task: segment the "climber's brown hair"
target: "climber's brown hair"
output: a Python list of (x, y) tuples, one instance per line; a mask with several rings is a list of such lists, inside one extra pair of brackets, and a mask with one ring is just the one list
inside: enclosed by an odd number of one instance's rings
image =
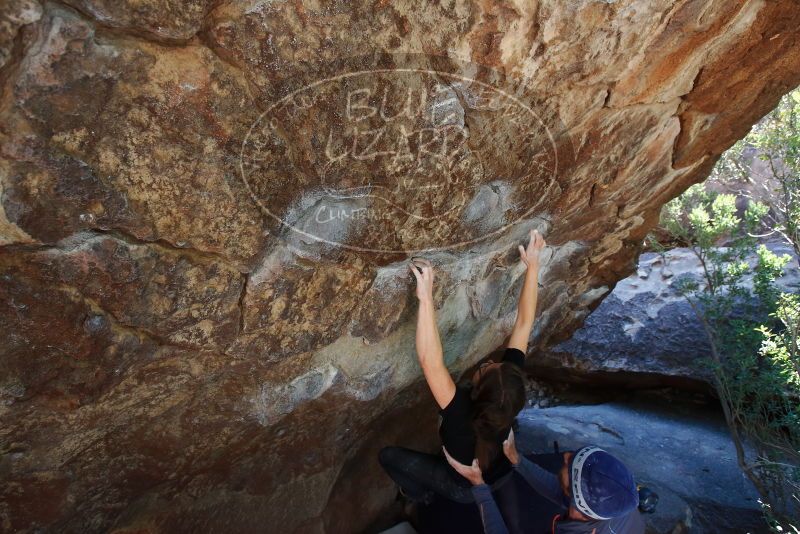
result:
[(486, 472), (501, 451), (498, 444), (503, 441), (514, 419), (524, 406), (525, 400), (525, 386), (524, 375), (517, 365), (505, 362), (486, 371), (472, 390), (473, 409), (472, 422), (477, 439), (475, 452), (482, 470)]

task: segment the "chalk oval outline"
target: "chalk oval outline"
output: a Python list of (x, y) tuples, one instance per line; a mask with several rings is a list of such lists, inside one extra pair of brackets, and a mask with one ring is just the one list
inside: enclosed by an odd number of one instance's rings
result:
[(353, 251), (383, 254), (415, 254), (456, 249), (484, 241), (504, 232), (532, 214), (537, 205), (533, 206), (513, 221), (479, 237), (448, 245), (418, 249), (404, 250), (366, 248), (340, 242), (328, 240), (297, 228), (269, 210), (256, 195), (246, 176), (244, 168), (245, 148), (254, 128), (279, 105), (288, 100), (292, 99), (298, 94), (323, 84), (347, 78), (377, 73), (421, 73), (434, 76), (439, 76), (477, 84), (492, 91), (496, 92), (511, 100), (534, 117), (550, 140), (553, 156), (553, 169), (548, 187), (552, 185), (558, 172), (558, 151), (551, 131), (535, 111), (512, 94), (485, 82), (457, 74), (430, 69), (406, 68), (397, 68), (393, 69), (384, 68), (348, 72), (319, 80), (296, 89), (275, 102), (254, 121), (243, 140), (239, 160), (240, 175), (251, 198), (263, 213), (276, 220), (282, 225), (299, 234), (319, 242)]

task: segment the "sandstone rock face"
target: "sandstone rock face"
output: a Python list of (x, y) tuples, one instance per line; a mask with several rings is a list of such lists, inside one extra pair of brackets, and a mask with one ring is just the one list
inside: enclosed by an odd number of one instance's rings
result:
[(428, 255), (439, 269), (436, 297), (447, 362), (458, 373), (501, 344), (510, 330), (522, 272), (514, 254), (530, 228), (539, 228), (548, 238), (533, 349), (566, 339), (618, 280), (629, 274), (643, 238), (663, 203), (706, 175), (718, 155), (800, 81), (800, 8), (794, 0), (735, 2), (692, 1), (414, 2), (147, 1), (137, 2), (11, 0), (4, 5), (0, 46), (0, 362), (0, 474), (0, 524), (5, 531), (191, 531), (352, 532), (364, 529), (395, 491), (374, 460), (378, 447), (392, 442), (421, 447), (435, 444), (435, 410), (414, 358), (414, 297), (405, 262), (412, 253)]
[[(636, 273), (622, 280), (570, 339), (543, 350), (530, 360), (530, 364), (540, 373), (578, 381), (638, 388), (673, 385), (677, 387), (707, 389), (712, 380), (709, 364), (710, 350), (707, 335), (688, 302), (675, 287), (675, 281), (688, 276), (704, 286), (702, 266), (694, 253), (688, 248), (676, 248), (661, 254), (647, 252), (640, 256)], [(782, 242), (772, 242), (765, 245), (778, 255), (789, 255), (792, 259), (776, 283), (786, 292), (800, 292), (800, 271), (792, 247)], [(744, 287), (752, 287), (751, 277), (743, 279)], [(753, 256), (749, 261), (754, 265), (756, 260)]]

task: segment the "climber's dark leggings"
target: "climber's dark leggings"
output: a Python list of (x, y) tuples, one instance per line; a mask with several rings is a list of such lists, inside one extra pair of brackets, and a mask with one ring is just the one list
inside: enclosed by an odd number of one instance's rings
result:
[(458, 482), (452, 474), (449, 465), (444, 457), (420, 452), (401, 447), (384, 447), (379, 454), (379, 462), (387, 473), (402, 489), (406, 496), (412, 500), (420, 502), (430, 502), (433, 493), (456, 502), (465, 503), (474, 502), (469, 483), (464, 479)]
[[(386, 447), (379, 452), (379, 461), (388, 474), (411, 500), (430, 504), (435, 494), (446, 499), (465, 504), (474, 502), (469, 482), (452, 470), (444, 457), (420, 452), (400, 447)], [(516, 486), (512, 478), (513, 471), (491, 484), (492, 491), (501, 514), (510, 532), (523, 532), (521, 526), (520, 504), (517, 499)]]
[[(461, 503), (473, 503), (474, 499), (468, 481), (453, 471), (443, 456), (428, 454), (401, 447), (386, 447), (379, 452), (379, 462), (391, 478), (401, 487), (403, 491), (410, 499), (420, 502), (430, 502), (433, 493), (450, 500)], [(505, 478), (492, 485), (493, 489), (501, 485)]]

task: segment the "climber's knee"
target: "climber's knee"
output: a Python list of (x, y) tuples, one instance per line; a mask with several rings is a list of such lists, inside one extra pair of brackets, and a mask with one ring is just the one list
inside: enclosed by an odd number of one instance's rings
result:
[(384, 469), (396, 465), (399, 453), (402, 450), (398, 447), (390, 446), (382, 448), (379, 452), (378, 457), (379, 462)]

